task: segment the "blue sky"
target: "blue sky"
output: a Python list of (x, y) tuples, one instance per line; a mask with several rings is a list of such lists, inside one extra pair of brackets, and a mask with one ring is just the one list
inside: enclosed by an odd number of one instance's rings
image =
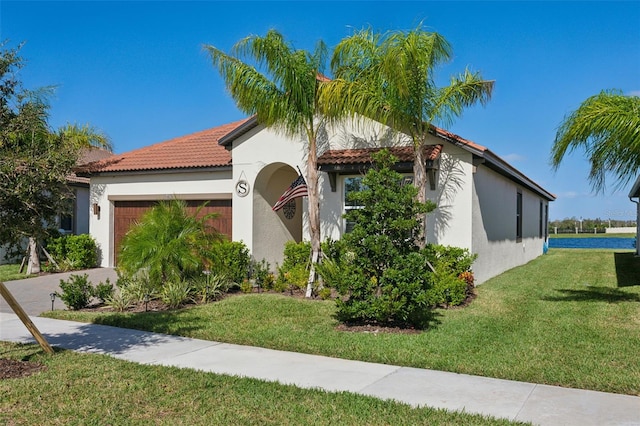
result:
[(281, 31), (297, 48), (312, 49), (320, 38), (331, 48), (354, 30), (369, 26), (376, 30), (413, 29), (420, 23), (444, 35), (454, 47), (454, 60), (437, 71), (442, 81), (468, 67), (496, 81), (493, 97), (488, 106), (469, 109), (449, 130), (488, 147), (559, 198), (550, 206), (550, 219), (569, 217), (635, 219), (635, 206), (627, 199), (628, 187), (614, 193), (612, 184), (604, 195), (593, 195), (587, 181), (588, 165), (580, 151), (568, 156), (556, 173), (549, 167), (549, 154), (559, 122), (585, 99), (605, 89), (619, 89), (628, 94), (640, 94), (640, 2), (418, 2), (243, 2), (202, 1), (198, 2), (38, 2), (0, 1), (0, 38), (14, 45), (25, 40), (21, 55), (28, 61), (20, 76), (27, 88), (58, 85), (52, 104), (51, 126), (57, 127), (69, 122), (90, 123), (108, 133), (119, 153), (243, 118), (226, 92), (221, 79), (201, 45), (209, 43), (227, 51), (236, 41), (250, 34), (263, 35), (270, 27)]

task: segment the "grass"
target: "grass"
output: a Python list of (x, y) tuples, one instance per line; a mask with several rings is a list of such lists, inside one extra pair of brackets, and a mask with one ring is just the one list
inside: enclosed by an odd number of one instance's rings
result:
[(412, 425), (506, 425), (517, 423), (475, 415), (424, 408), (412, 408), (408, 405), (344, 392), (336, 393), (308, 390), (251, 379), (231, 377), (169, 367), (139, 365), (102, 355), (90, 355), (61, 351), (52, 356), (43, 355), (37, 346), (13, 344), (0, 342), (0, 357), (40, 362), (46, 369), (26, 378), (0, 380), (0, 424), (23, 425), (41, 424), (56, 425), (76, 424), (177, 425), (246, 425), (250, 424), (377, 425), (401, 424)]
[(578, 234), (572, 233), (563, 233), (559, 234), (550, 234), (549, 237), (553, 239), (556, 238), (635, 238), (636, 234), (635, 233), (631, 234), (623, 233), (600, 233), (596, 234), (592, 233), (582, 233)]
[(8, 281), (17, 280), (28, 278), (35, 276), (36, 275), (28, 275), (19, 272), (20, 266), (19, 264), (8, 264), (6, 265), (0, 265), (0, 282), (4, 282)]
[(465, 309), (437, 310), (432, 326), (426, 331), (418, 334), (352, 333), (336, 330), (333, 302), (300, 300), (274, 294), (255, 294), (230, 297), (216, 303), (171, 312), (128, 314), (49, 311), (45, 316), (147, 330), (204, 339), (367, 361), (456, 372), (514, 380), (635, 395), (640, 395), (640, 364), (637, 357), (640, 346), (640, 260), (631, 253), (591, 250), (572, 250), (552, 249), (548, 254), (494, 278), (479, 287), (477, 299)]

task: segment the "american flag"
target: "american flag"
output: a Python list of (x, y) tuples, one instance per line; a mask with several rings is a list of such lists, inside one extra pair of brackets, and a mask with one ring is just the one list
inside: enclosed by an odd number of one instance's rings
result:
[(292, 183), (289, 188), (285, 191), (272, 208), (273, 211), (277, 211), (283, 207), (287, 202), (298, 197), (307, 196), (308, 192), (306, 182), (303, 176), (300, 174)]

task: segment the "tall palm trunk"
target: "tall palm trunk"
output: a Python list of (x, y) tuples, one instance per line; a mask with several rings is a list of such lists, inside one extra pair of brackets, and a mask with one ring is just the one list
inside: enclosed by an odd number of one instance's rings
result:
[[(422, 203), (426, 203), (426, 165), (425, 150), (422, 144), (418, 145), (414, 144), (414, 163), (413, 167), (414, 177), (414, 184), (418, 190), (417, 196), (416, 197), (418, 202)], [(425, 247), (426, 243), (426, 223), (427, 225), (426, 213), (419, 215), (420, 228), (420, 232), (416, 239), (416, 245), (421, 249)]]
[(312, 296), (313, 286), (316, 274), (315, 269), (316, 263), (320, 262), (321, 249), (319, 207), (318, 180), (317, 163), (317, 143), (315, 135), (309, 135), (309, 151), (307, 161), (307, 178), (309, 211), (309, 222), (311, 246), (311, 261), (310, 270), (305, 297), (309, 298)]

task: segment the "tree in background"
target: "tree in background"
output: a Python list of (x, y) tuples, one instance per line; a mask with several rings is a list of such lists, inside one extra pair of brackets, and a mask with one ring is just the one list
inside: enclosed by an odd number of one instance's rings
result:
[[(451, 77), (449, 85), (440, 87), (435, 83), (435, 70), (453, 58), (451, 46), (441, 34), (424, 30), (420, 27), (410, 31), (394, 31), (383, 34), (375, 33), (368, 28), (342, 40), (335, 49), (331, 64), (334, 80), (323, 84), (321, 99), (324, 113), (330, 118), (341, 119), (345, 113), (355, 116), (363, 116), (373, 118), (410, 137), (414, 148), (414, 183), (418, 189), (417, 200), (424, 203), (426, 199), (426, 166), (425, 149), (430, 135), (434, 133), (434, 125), (449, 126), (455, 118), (460, 116), (465, 108), (477, 103), (486, 104), (490, 98), (494, 83), (483, 79), (480, 73), (465, 70), (462, 74)], [(417, 239), (418, 246), (424, 247), (425, 242), (424, 231), (426, 216), (421, 215), (422, 230)]]
[(91, 146), (99, 146), (110, 150), (111, 146), (106, 136), (89, 126), (68, 125), (54, 131), (48, 126), (49, 106), (47, 99), (53, 89), (49, 87), (33, 91), (23, 88), (17, 74), (24, 64), (19, 54), (20, 47), (7, 49), (4, 42), (0, 46), (0, 224), (0, 243), (6, 245), (14, 254), (21, 250), (25, 240), (29, 241), (29, 259), (27, 273), (36, 273), (40, 271), (38, 244), (51, 234), (59, 214), (66, 213), (69, 206), (68, 200), (74, 196), (67, 184), (67, 177), (76, 165), (81, 149)]
[(302, 137), (308, 142), (308, 152), (306, 172), (306, 181), (308, 189), (310, 239), (312, 248), (312, 264), (308, 282), (306, 296), (310, 298), (315, 274), (315, 263), (319, 261), (321, 247), (317, 161), (317, 137), (323, 122), (318, 109), (318, 88), (323, 78), (321, 73), (326, 57), (326, 47), (320, 41), (313, 53), (293, 48), (279, 32), (271, 30), (263, 37), (252, 35), (241, 40), (233, 46), (230, 55), (211, 45), (203, 46), (211, 55), (213, 63), (224, 79), (226, 86), (239, 109), (250, 115), (255, 115), (259, 123), (275, 129), (290, 137)]
[(620, 91), (610, 90), (601, 92), (584, 101), (577, 110), (565, 117), (557, 132), (551, 154), (551, 164), (557, 170), (565, 155), (577, 149), (583, 149), (590, 164), (589, 180), (594, 191), (602, 193), (605, 189), (605, 176), (610, 173), (616, 178), (618, 188), (626, 184), (637, 175), (640, 169), (640, 96), (624, 96)]

